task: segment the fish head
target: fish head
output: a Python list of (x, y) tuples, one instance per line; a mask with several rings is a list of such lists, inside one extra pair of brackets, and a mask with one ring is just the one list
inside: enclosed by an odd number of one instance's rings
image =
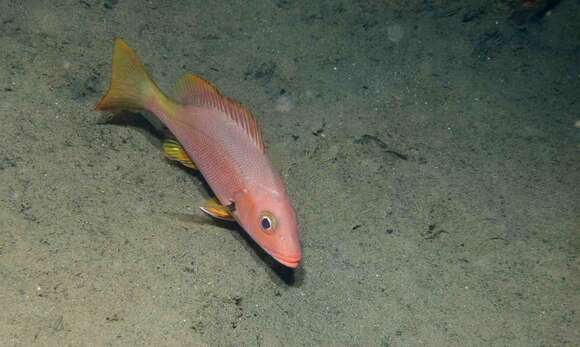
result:
[(263, 187), (257, 187), (253, 189), (245, 189), (235, 195), (235, 209), (233, 213), (238, 222), (257, 244), (278, 262), (290, 268), (297, 268), (301, 259), (301, 249), (298, 234), (298, 226), (295, 212), (285, 191)]

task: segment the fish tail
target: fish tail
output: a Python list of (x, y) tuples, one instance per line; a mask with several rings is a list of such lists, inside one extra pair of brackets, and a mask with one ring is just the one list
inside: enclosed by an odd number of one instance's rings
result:
[(163, 104), (167, 103), (168, 99), (157, 86), (150, 77), (135, 53), (122, 39), (116, 37), (114, 45), (111, 82), (108, 90), (96, 106), (96, 110), (134, 109), (148, 110), (148, 105), (153, 101)]

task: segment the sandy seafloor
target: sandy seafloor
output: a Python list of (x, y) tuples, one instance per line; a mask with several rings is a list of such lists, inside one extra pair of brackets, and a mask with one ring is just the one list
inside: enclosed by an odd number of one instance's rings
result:
[[(0, 346), (580, 346), (580, 130), (573, 125), (580, 116), (580, 3), (565, 0), (538, 23), (514, 24), (505, 1), (80, 1), (0, 1)], [(158, 136), (137, 113), (114, 119), (93, 109), (109, 83), (113, 37), (122, 37), (135, 49), (159, 85), (167, 91), (183, 72), (198, 73), (252, 110), (261, 125), (271, 159), (284, 176), (300, 222), (304, 261), (295, 273), (283, 271), (236, 229), (210, 224), (197, 208), (210, 194), (198, 176), (163, 159)]]

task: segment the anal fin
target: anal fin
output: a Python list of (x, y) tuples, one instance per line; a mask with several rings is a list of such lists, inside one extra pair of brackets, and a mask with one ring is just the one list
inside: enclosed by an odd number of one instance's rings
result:
[(166, 139), (163, 143), (163, 150), (166, 158), (170, 160), (177, 161), (183, 165), (187, 167), (192, 169), (197, 170), (197, 168), (193, 162), (183, 148), (177, 141), (170, 139)]

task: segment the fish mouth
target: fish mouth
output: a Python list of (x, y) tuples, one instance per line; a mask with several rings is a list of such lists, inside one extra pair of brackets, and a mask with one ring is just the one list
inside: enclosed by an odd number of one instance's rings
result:
[(276, 260), (276, 261), (285, 266), (294, 269), (298, 267), (300, 262), (301, 258), (300, 256), (293, 256), (295, 257), (289, 256), (285, 256), (271, 252), (268, 253)]

